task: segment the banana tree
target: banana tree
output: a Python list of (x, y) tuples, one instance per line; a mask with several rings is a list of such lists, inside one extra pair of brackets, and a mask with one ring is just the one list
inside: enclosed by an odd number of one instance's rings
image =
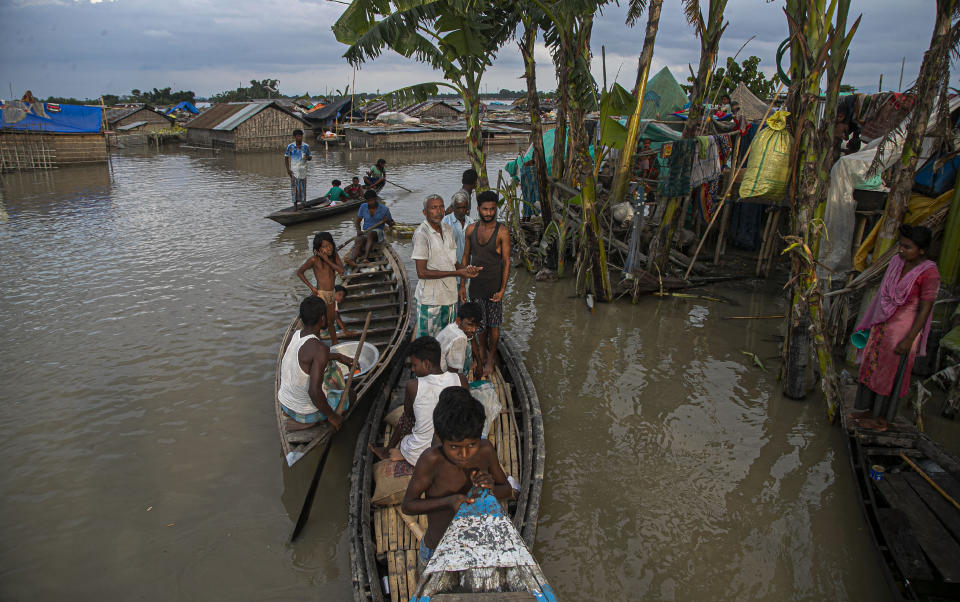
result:
[(581, 225), (577, 263), (578, 293), (585, 294), (586, 277), (589, 273), (594, 293), (599, 300), (610, 300), (612, 292), (602, 232), (597, 216), (595, 167), (589, 152), (589, 143), (586, 126), (586, 113), (597, 107), (597, 87), (590, 70), (590, 43), (595, 15), (604, 4), (604, 0), (532, 0), (541, 10), (545, 18), (544, 39), (553, 56), (557, 73), (559, 101), (553, 163), (553, 175), (579, 187), (583, 221)]
[[(859, 18), (847, 32), (847, 22), (850, 0), (813, 1), (807, 0), (788, 0), (785, 12), (791, 37), (791, 86), (788, 95), (788, 105), (792, 114), (794, 146), (791, 150), (790, 198), (792, 233), (785, 238), (789, 244), (783, 252), (791, 256), (791, 280), (792, 303), (787, 319), (787, 341), (785, 345), (784, 395), (796, 398), (806, 395), (806, 358), (809, 352), (804, 343), (810, 334), (816, 350), (822, 388), (827, 404), (828, 417), (833, 422), (840, 399), (837, 377), (823, 309), (823, 285), (818, 281), (815, 259), (821, 235), (824, 229), (823, 217), (830, 162), (824, 158), (823, 148), (829, 148), (833, 138), (840, 84), (849, 54), (848, 49), (859, 23)], [(819, 115), (820, 82), (826, 69), (827, 76), (826, 102), (823, 115)]]
[(618, 203), (625, 198), (629, 184), (633, 161), (641, 128), (641, 114), (646, 85), (650, 68), (663, 0), (650, 0), (649, 7), (646, 6), (646, 0), (633, 0), (628, 7), (627, 24), (633, 25), (646, 8), (648, 17), (644, 44), (639, 61), (637, 79), (632, 94), (639, 100), (629, 119), (624, 147), (621, 153), (611, 193), (610, 203)]
[(945, 123), (948, 118), (947, 97), (950, 74), (950, 52), (956, 52), (960, 35), (960, 25), (957, 21), (960, 11), (960, 0), (937, 0), (934, 29), (929, 48), (924, 55), (916, 83), (910, 91), (916, 94), (917, 101), (912, 110), (907, 127), (900, 160), (896, 163), (885, 210), (882, 228), (879, 234), (874, 256), (878, 256), (891, 247), (897, 239), (897, 231), (907, 207), (917, 167), (922, 142), (926, 134), (926, 125), (939, 98), (940, 121)]
[(353, 0), (332, 27), (337, 40), (350, 46), (343, 55), (354, 67), (376, 58), (386, 49), (427, 64), (443, 73), (444, 80), (410, 86), (382, 95), (398, 103), (424, 100), (443, 87), (453, 90), (463, 98), (466, 115), (468, 153), (472, 166), (478, 173), (478, 190), (489, 188), (480, 118), (480, 88), (483, 75), (492, 64), (497, 52), (513, 34), (517, 22), (511, 16), (512, 12), (505, 3), (485, 3), (451, 0), (404, 0), (390, 3), (379, 0)]
[(519, 9), (519, 17), (523, 25), (523, 35), (519, 43), (525, 71), (524, 75), (527, 88), (527, 102), (531, 123), (531, 141), (534, 151), (534, 161), (536, 178), (544, 224), (550, 224), (553, 219), (553, 210), (550, 199), (544, 146), (542, 138), (543, 130), (539, 99), (536, 84), (536, 66), (534, 53), (538, 30), (539, 8), (535, 14), (522, 3), (518, 2), (515, 6)]
[[(684, 138), (693, 138), (703, 133), (703, 121), (706, 114), (705, 104), (710, 88), (710, 79), (716, 59), (720, 39), (728, 24), (724, 22), (724, 11), (728, 0), (709, 0), (706, 16), (701, 9), (699, 0), (683, 0), (683, 7), (688, 23), (693, 26), (696, 34), (700, 40), (701, 50), (698, 72), (692, 83), (690, 108), (688, 112), (688, 118), (682, 134)], [(658, 211), (663, 217), (656, 234), (651, 241), (649, 253), (649, 262), (655, 265), (658, 270), (663, 270), (667, 264), (670, 250), (676, 230), (682, 226), (690, 198), (688, 194), (681, 203), (679, 199), (662, 199), (658, 202), (666, 205), (664, 210)]]

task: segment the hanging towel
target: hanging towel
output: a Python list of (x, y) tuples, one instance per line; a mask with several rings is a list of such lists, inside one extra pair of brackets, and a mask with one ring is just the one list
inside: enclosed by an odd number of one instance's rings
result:
[(687, 195), (691, 189), (690, 178), (693, 159), (696, 155), (696, 147), (697, 143), (695, 139), (681, 139), (672, 143), (672, 151), (666, 162), (666, 168), (661, 175), (658, 186), (658, 195), (663, 198), (679, 197)]

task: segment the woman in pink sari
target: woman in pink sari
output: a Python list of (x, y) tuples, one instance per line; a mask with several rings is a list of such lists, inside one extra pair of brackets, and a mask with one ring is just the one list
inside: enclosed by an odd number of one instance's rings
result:
[[(860, 355), (859, 385), (854, 409), (864, 412), (859, 415), (859, 425), (884, 430), (887, 424), (883, 416), (869, 417), (878, 396), (889, 398), (888, 404), (907, 394), (910, 382), (909, 378), (916, 355), (926, 355), (926, 345), (932, 318), (932, 308), (938, 292), (940, 279), (935, 263), (925, 257), (932, 239), (932, 233), (927, 227), (903, 225), (900, 229), (899, 253), (892, 258), (883, 278), (880, 288), (856, 330), (870, 330), (869, 340)], [(892, 392), (901, 358), (906, 355), (907, 359), (900, 392)]]

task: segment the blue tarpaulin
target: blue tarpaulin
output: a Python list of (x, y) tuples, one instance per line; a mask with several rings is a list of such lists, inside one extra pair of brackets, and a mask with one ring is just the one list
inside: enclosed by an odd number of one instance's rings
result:
[(195, 115), (199, 113), (198, 109), (194, 105), (187, 101), (183, 101), (178, 104), (165, 112), (168, 115), (173, 112), (180, 109), (185, 110)]
[[(57, 133), (100, 133), (102, 124), (102, 111), (100, 107), (50, 103), (43, 103), (43, 115), (38, 115), (36, 110), (32, 107), (21, 120), (9, 121), (12, 111), (7, 110), (13, 103), (3, 105), (3, 119), (2, 128), (8, 130), (52, 132)], [(23, 112), (19, 112), (19, 116), (23, 116)]]

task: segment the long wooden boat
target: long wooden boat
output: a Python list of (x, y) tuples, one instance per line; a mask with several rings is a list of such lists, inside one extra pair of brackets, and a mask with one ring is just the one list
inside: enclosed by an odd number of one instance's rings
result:
[(320, 219), (352, 210), (357, 211), (364, 201), (362, 198), (356, 199), (348, 199), (344, 202), (331, 206), (326, 196), (322, 196), (307, 201), (305, 209), (295, 210), (292, 205), (284, 209), (271, 213), (265, 217), (285, 226), (308, 221)]
[[(349, 292), (339, 311), (345, 326), (353, 330), (361, 330), (368, 311), (373, 313), (366, 341), (377, 347), (379, 358), (373, 367), (354, 381), (352, 401), (344, 415), (345, 419), (377, 391), (407, 334), (411, 321), (408, 279), (403, 263), (389, 244), (376, 245), (370, 257), (370, 262), (362, 265), (360, 270), (345, 276), (342, 283)], [(316, 447), (324, 447), (329, 440), (332, 430), (326, 422), (319, 422), (316, 426), (303, 430), (287, 432), (284, 426), (286, 415), (282, 412), (278, 396), (283, 355), (294, 332), (303, 326), (298, 315), (286, 330), (277, 358), (274, 397), (276, 417), (284, 455), (290, 466)]]
[(896, 600), (915, 601), (960, 600), (960, 510), (955, 504), (960, 501), (960, 463), (932, 439), (903, 420), (892, 421), (887, 431), (879, 432), (859, 427), (847, 417), (856, 393), (852, 386), (845, 396), (843, 419), (853, 475), (863, 516), (882, 560), (885, 578)]
[[(412, 517), (400, 514), (399, 506), (375, 507), (371, 504), (374, 458), (367, 444), (382, 445), (390, 438), (391, 428), (381, 422), (388, 410), (401, 405), (409, 370), (398, 370), (389, 387), (385, 387), (371, 409), (369, 419), (358, 439), (351, 474), (349, 529), (351, 538), (351, 559), (354, 596), (356, 601), (396, 602), (409, 600), (418, 589), (416, 570), (419, 540), (414, 531), (426, 530), (426, 516)], [(499, 361), (492, 379), (503, 409), (491, 427), (489, 439), (495, 445), (503, 470), (519, 482), (519, 493), (509, 502), (507, 514), (527, 547), (531, 548), (535, 539), (543, 477), (545, 456), (543, 425), (539, 401), (534, 386), (509, 335), (502, 332), (499, 347)], [(525, 594), (500, 592), (495, 594), (474, 592), (477, 600), (532, 599), (516, 597)], [(443, 600), (442, 594), (430, 599)]]

